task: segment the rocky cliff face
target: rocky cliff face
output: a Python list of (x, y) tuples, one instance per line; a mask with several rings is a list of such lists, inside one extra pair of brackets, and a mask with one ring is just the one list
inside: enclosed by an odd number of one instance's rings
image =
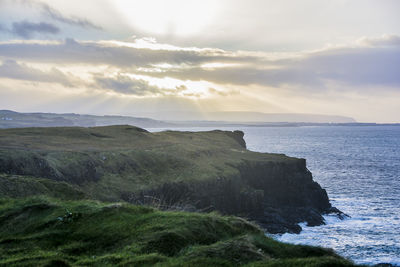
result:
[(312, 174), (306, 167), (306, 162), (303, 158), (296, 161), (275, 163), (261, 163), (247, 162), (239, 167), (242, 176), (251, 187), (263, 190), (263, 207), (262, 212), (255, 213), (254, 218), (262, 224), (268, 231), (273, 233), (292, 232), (298, 233), (301, 229), (296, 223), (305, 222), (311, 226), (320, 225), (325, 223), (321, 214), (328, 213), (333, 210), (326, 192), (317, 182), (313, 181)]
[(157, 205), (161, 208), (171, 209), (180, 209), (192, 211), (211, 211), (216, 210), (224, 214), (232, 214), (242, 216), (255, 221), (271, 233), (298, 233), (302, 230), (298, 223), (305, 222), (310, 226), (325, 224), (322, 214), (339, 211), (334, 209), (331, 205), (326, 191), (312, 179), (312, 174), (308, 171), (304, 158), (288, 163), (257, 162), (245, 161), (234, 167), (239, 170), (239, 174), (235, 176), (197, 182), (166, 183), (158, 187), (152, 189), (134, 193), (124, 192), (120, 198), (132, 203)]
[[(48, 179), (52, 181), (69, 184), (90, 198), (109, 201), (122, 200), (137, 204), (151, 205), (166, 209), (179, 209), (195, 211), (209, 211), (216, 210), (222, 213), (242, 216), (257, 222), (271, 233), (300, 232), (299, 222), (307, 222), (310, 226), (324, 224), (322, 214), (339, 211), (331, 207), (326, 191), (312, 179), (312, 175), (306, 167), (306, 161), (277, 154), (256, 153), (247, 150), (241, 131), (228, 132), (218, 131), (195, 133), (168, 132), (158, 133), (148, 133), (142, 129), (128, 126), (115, 126), (113, 127), (78, 128), (49, 128), (0, 130), (0, 190), (2, 183), (10, 183), (10, 179), (1, 179), (1, 173), (9, 175), (18, 175), (24, 178), (16, 188), (29, 188), (29, 181)], [(12, 179), (13, 183), (17, 183), (19, 179)], [(55, 183), (45, 183), (50, 186)], [(26, 191), (20, 194), (26, 196)]]

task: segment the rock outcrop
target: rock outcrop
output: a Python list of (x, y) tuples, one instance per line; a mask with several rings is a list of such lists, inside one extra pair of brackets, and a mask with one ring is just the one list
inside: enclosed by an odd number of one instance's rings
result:
[(165, 183), (155, 188), (138, 192), (122, 192), (121, 198), (131, 203), (152, 205), (165, 209), (180, 209), (188, 211), (218, 211), (224, 214), (232, 214), (245, 217), (255, 221), (271, 233), (298, 233), (302, 230), (298, 222), (306, 222), (310, 227), (324, 224), (323, 214), (333, 212), (341, 213), (331, 206), (327, 193), (317, 182), (313, 181), (311, 173), (306, 167), (305, 159), (299, 159), (295, 161), (277, 163), (271, 162), (254, 162), (246, 161), (234, 167), (239, 170), (239, 175), (231, 177), (222, 177), (217, 179), (205, 181)]

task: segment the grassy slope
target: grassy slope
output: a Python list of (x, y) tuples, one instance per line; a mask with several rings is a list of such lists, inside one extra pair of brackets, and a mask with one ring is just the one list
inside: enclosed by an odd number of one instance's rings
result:
[(61, 199), (69, 200), (78, 199), (82, 199), (86, 197), (85, 193), (75, 186), (65, 182), (60, 182), (54, 181), (49, 179), (25, 176), (15, 175), (0, 174), (0, 196), (5, 197), (16, 198), (20, 198), (27, 197), (35, 195), (44, 195)]
[(253, 225), (237, 217), (222, 217), (216, 214), (205, 214), (174, 212), (163, 212), (149, 208), (117, 203), (111, 204), (89, 201), (64, 201), (40, 197), (21, 200), (0, 199), (0, 266), (64, 266), (68, 265), (85, 266), (233, 266), (241, 265), (250, 266), (353, 266), (350, 262), (342, 259), (330, 250), (306, 246), (298, 246), (280, 243), (264, 236), (263, 232)]
[[(11, 169), (18, 170), (13, 174), (28, 175), (24, 183), (33, 177), (49, 178), (56, 181), (64, 181), (74, 184), (79, 184), (80, 188), (91, 198), (113, 201), (120, 200), (121, 190), (130, 192), (153, 187), (158, 184), (181, 181), (213, 179), (220, 177), (230, 177), (238, 175), (238, 169), (231, 166), (246, 160), (255, 161), (296, 161), (296, 159), (277, 154), (266, 154), (251, 152), (247, 150), (236, 140), (234, 134), (220, 131), (193, 133), (171, 132), (149, 133), (133, 126), (114, 126), (110, 127), (80, 128), (75, 127), (6, 129), (0, 131), (0, 159), (7, 162), (0, 165), (9, 166), (4, 170)], [(2, 192), (7, 195), (7, 190)], [(227, 138), (229, 134), (233, 138)]]

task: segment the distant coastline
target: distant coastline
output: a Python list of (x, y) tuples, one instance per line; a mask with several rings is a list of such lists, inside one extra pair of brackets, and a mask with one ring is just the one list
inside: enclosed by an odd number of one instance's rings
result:
[(277, 123), (273, 122), (257, 123), (247, 122), (249, 123), (244, 122), (240, 122), (236, 123), (220, 121), (191, 121), (179, 122), (171, 121), (171, 123), (180, 124), (180, 126), (197, 127), (211, 127), (215, 126), (236, 127), (240, 126), (249, 127), (295, 127), (318, 126), (400, 126), (400, 123), (361, 123), (357, 122), (353, 123), (320, 123), (298, 122), (279, 122)]
[[(196, 127), (292, 127), (315, 126), (400, 126), (400, 123), (364, 123), (353, 121), (349, 118), (344, 122), (331, 122), (287, 121), (259, 121), (260, 117), (256, 117), (252, 120), (250, 115), (248, 121), (242, 121), (243, 117), (238, 117), (238, 121), (232, 121), (232, 117), (225, 120), (180, 120), (177, 118), (166, 120), (160, 120), (144, 117), (121, 116), (115, 115), (93, 115), (69, 113), (42, 113), (38, 112), (30, 113), (22, 113), (9, 110), (0, 110), (0, 128), (46, 127), (54, 127), (73, 126), (86, 127), (105, 126), (126, 124), (133, 125), (144, 128), (167, 128)], [(320, 119), (324, 117), (327, 121), (331, 118), (336, 118), (336, 116), (329, 116), (310, 114), (280, 114), (280, 116), (293, 116), (294, 120), (298, 120), (302, 116), (311, 116), (310, 120), (316, 116)], [(266, 120), (270, 116), (278, 116), (278, 114), (271, 114), (257, 113), (255, 114), (266, 116)], [(234, 111), (231, 115), (237, 114)], [(248, 115), (254, 113), (244, 113)]]

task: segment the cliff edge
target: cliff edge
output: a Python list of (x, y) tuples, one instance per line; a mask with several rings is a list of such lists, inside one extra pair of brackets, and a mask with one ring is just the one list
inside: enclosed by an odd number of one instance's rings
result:
[(310, 226), (324, 224), (322, 213), (340, 212), (331, 206), (326, 191), (315, 182), (307, 168), (305, 160), (290, 157), (280, 154), (258, 153), (247, 150), (242, 131), (177, 132), (173, 131), (150, 133), (143, 129), (131, 126), (123, 125), (91, 128), (72, 127), (0, 129), (0, 191), (3, 196), (16, 197), (25, 197), (35, 195), (47, 195), (59, 198), (86, 198), (107, 201), (120, 201), (155, 206), (159, 208), (189, 211), (209, 211), (216, 210), (223, 214), (238, 215), (256, 221), (270, 233), (301, 232), (298, 222), (307, 222)]

